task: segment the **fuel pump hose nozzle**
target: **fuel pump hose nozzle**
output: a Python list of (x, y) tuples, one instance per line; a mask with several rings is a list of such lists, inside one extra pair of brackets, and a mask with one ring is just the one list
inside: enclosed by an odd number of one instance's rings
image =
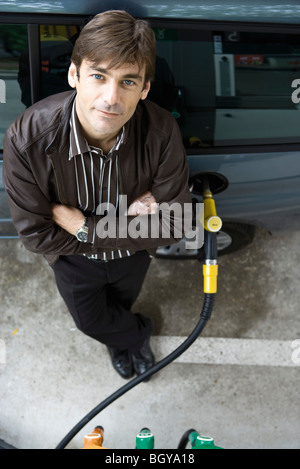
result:
[(212, 193), (209, 188), (207, 183), (203, 192), (204, 214), (204, 260), (203, 269), (204, 285), (203, 287), (204, 293), (213, 294), (217, 292), (217, 277), (218, 273), (217, 256), (217, 232), (222, 228), (222, 221), (218, 216), (216, 211), (215, 202), (213, 198)]

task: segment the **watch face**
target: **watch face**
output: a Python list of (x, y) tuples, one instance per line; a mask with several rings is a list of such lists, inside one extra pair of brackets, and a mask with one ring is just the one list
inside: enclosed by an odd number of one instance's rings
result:
[(80, 232), (78, 232), (77, 235), (77, 239), (82, 242), (86, 242), (88, 237), (88, 234), (86, 232), (82, 231)]

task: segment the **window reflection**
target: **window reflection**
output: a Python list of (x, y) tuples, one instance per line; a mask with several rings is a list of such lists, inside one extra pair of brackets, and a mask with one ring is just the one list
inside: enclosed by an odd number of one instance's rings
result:
[[(180, 30), (161, 28), (156, 30), (158, 56), (167, 63), (173, 78), (173, 92), (180, 89), (180, 112), (175, 105), (179, 102), (179, 94), (176, 103), (166, 105), (166, 93), (161, 93), (163, 97), (155, 100), (169, 109), (178, 120), (187, 148), (199, 148), (216, 147), (224, 145), (245, 145), (300, 142), (300, 120), (299, 105), (292, 101), (293, 83), (296, 78), (300, 78), (300, 35), (269, 33), (227, 32), (218, 31), (210, 32), (195, 30)], [(162, 84), (163, 79), (157, 76), (157, 80)]]
[(23, 25), (0, 25), (0, 79), (3, 86), (1, 89), (5, 88), (5, 100), (0, 99), (0, 149), (3, 149), (3, 140), (6, 129), (15, 118), (25, 109), (25, 105), (22, 103), (21, 96), (21, 90), (18, 82), (19, 64), (19, 60), (22, 53), (28, 47), (27, 36), (27, 27)]

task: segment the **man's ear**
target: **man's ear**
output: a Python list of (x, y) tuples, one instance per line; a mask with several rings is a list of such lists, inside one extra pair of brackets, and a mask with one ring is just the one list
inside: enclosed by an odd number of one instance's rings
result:
[(141, 99), (144, 100), (146, 99), (148, 94), (150, 90), (151, 84), (150, 80), (146, 82), (143, 90), (141, 95)]
[(73, 88), (76, 88), (77, 74), (77, 69), (74, 63), (72, 62), (69, 68), (68, 75), (68, 81), (69, 85)]

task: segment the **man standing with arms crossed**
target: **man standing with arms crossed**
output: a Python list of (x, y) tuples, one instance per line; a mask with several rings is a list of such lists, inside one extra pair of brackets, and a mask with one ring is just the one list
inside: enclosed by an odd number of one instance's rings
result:
[[(149, 342), (153, 329), (152, 321), (139, 313), (132, 314), (131, 307), (138, 295), (150, 263), (149, 252), (154, 252), (157, 246), (176, 242), (178, 237), (171, 233), (168, 239), (162, 236), (151, 238), (151, 217), (160, 203), (183, 205), (191, 202), (188, 186), (188, 167), (179, 129), (171, 114), (146, 99), (154, 73), (155, 59), (155, 40), (153, 32), (146, 21), (135, 19), (124, 11), (109, 11), (95, 16), (83, 29), (74, 46), (68, 77), (69, 83), (73, 90), (48, 97), (27, 109), (7, 130), (4, 145), (4, 182), (9, 201), (12, 218), (21, 239), (27, 249), (44, 255), (54, 270), (57, 286), (78, 328), (86, 334), (107, 346), (115, 369), (125, 379), (142, 374), (155, 363)], [(122, 237), (117, 229), (114, 237), (100, 236), (96, 226), (114, 206), (116, 217), (125, 215), (119, 211), (121, 195), (127, 196), (127, 224), (136, 217), (149, 219), (149, 237)], [(105, 211), (96, 211), (99, 206)]]

